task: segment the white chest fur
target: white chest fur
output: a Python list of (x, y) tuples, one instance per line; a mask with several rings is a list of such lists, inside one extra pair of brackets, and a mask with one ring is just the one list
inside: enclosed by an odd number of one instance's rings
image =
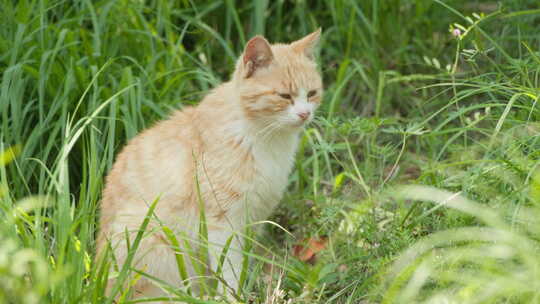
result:
[[(236, 202), (226, 203), (230, 208), (227, 213), (233, 222), (241, 226), (248, 217), (250, 221), (259, 221), (267, 219), (281, 199), (287, 185), (289, 176), (294, 162), (300, 130), (279, 130), (272, 134), (265, 133), (265, 126), (258, 126), (239, 119), (231, 119), (231, 122), (223, 127), (219, 136), (227, 142), (240, 143), (240, 150), (233, 145), (226, 153), (219, 153), (219, 157), (214, 166), (219, 174), (221, 180), (229, 184), (231, 189), (241, 194)], [(214, 150), (223, 152), (221, 146)], [(241, 156), (243, 152), (248, 153), (247, 157)]]
[(298, 133), (288, 134), (282, 136), (276, 137), (264, 142), (251, 142), (251, 150), (253, 158), (254, 173), (253, 178), (246, 190), (243, 204), (239, 204), (243, 211), (249, 211), (249, 218), (253, 221), (265, 220), (273, 211), (281, 199), (288, 183), (288, 177), (293, 166), (298, 142)]

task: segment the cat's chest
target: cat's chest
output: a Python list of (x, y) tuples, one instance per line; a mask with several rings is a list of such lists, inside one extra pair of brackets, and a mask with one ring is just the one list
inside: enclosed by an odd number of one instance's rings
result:
[(249, 191), (263, 199), (272, 200), (279, 200), (287, 184), (289, 174), (293, 165), (297, 142), (297, 137), (291, 137), (277, 141), (253, 146), (252, 151), (253, 161), (254, 177)]

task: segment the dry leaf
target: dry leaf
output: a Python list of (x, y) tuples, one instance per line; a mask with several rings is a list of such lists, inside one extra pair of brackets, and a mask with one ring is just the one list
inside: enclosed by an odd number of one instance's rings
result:
[(293, 255), (303, 262), (307, 262), (313, 264), (316, 260), (316, 255), (327, 247), (328, 240), (325, 236), (320, 238), (313, 238), (305, 239), (299, 244), (293, 246)]

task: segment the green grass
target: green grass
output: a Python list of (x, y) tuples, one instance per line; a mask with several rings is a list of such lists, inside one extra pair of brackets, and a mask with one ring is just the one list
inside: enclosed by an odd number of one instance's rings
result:
[[(96, 223), (103, 180), (120, 148), (133, 136), (177, 108), (197, 103), (209, 88), (228, 78), (247, 38), (264, 33), (271, 41), (292, 41), (319, 27), (324, 28), (319, 60), (326, 90), (323, 105), (314, 124), (305, 132), (287, 195), (260, 237), (252, 242), (267, 250), (245, 252), (254, 260), (245, 276), (240, 301), (258, 303), (457, 303), (540, 303), (538, 268), (540, 230), (538, 224), (540, 144), (540, 51), (540, 8), (537, 1), (407, 1), (347, 0), (325, 1), (180, 1), (0, 0), (0, 154), (0, 303), (102, 303), (107, 270), (94, 260)], [(307, 237), (328, 236), (328, 248), (319, 254), (314, 264), (300, 262), (291, 254), (293, 246)], [(173, 288), (175, 295), (191, 303), (213, 303), (210, 298), (200, 299)], [(449, 31), (458, 27), (463, 35), (455, 38)], [(421, 188), (402, 188), (406, 184), (425, 185)], [(275, 265), (270, 274), (264, 263)]]

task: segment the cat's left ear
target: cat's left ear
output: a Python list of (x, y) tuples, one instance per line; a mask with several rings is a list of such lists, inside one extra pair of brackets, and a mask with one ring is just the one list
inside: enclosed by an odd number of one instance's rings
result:
[(244, 77), (247, 78), (251, 77), (255, 72), (258, 69), (267, 67), (272, 62), (273, 58), (273, 54), (269, 43), (263, 36), (257, 35), (247, 42), (242, 58), (242, 61), (245, 69), (244, 73)]
[(318, 28), (314, 33), (309, 34), (301, 39), (294, 42), (290, 46), (298, 53), (302, 53), (309, 58), (313, 60), (315, 56), (315, 51), (318, 44), (320, 40), (321, 32), (321, 28)]

